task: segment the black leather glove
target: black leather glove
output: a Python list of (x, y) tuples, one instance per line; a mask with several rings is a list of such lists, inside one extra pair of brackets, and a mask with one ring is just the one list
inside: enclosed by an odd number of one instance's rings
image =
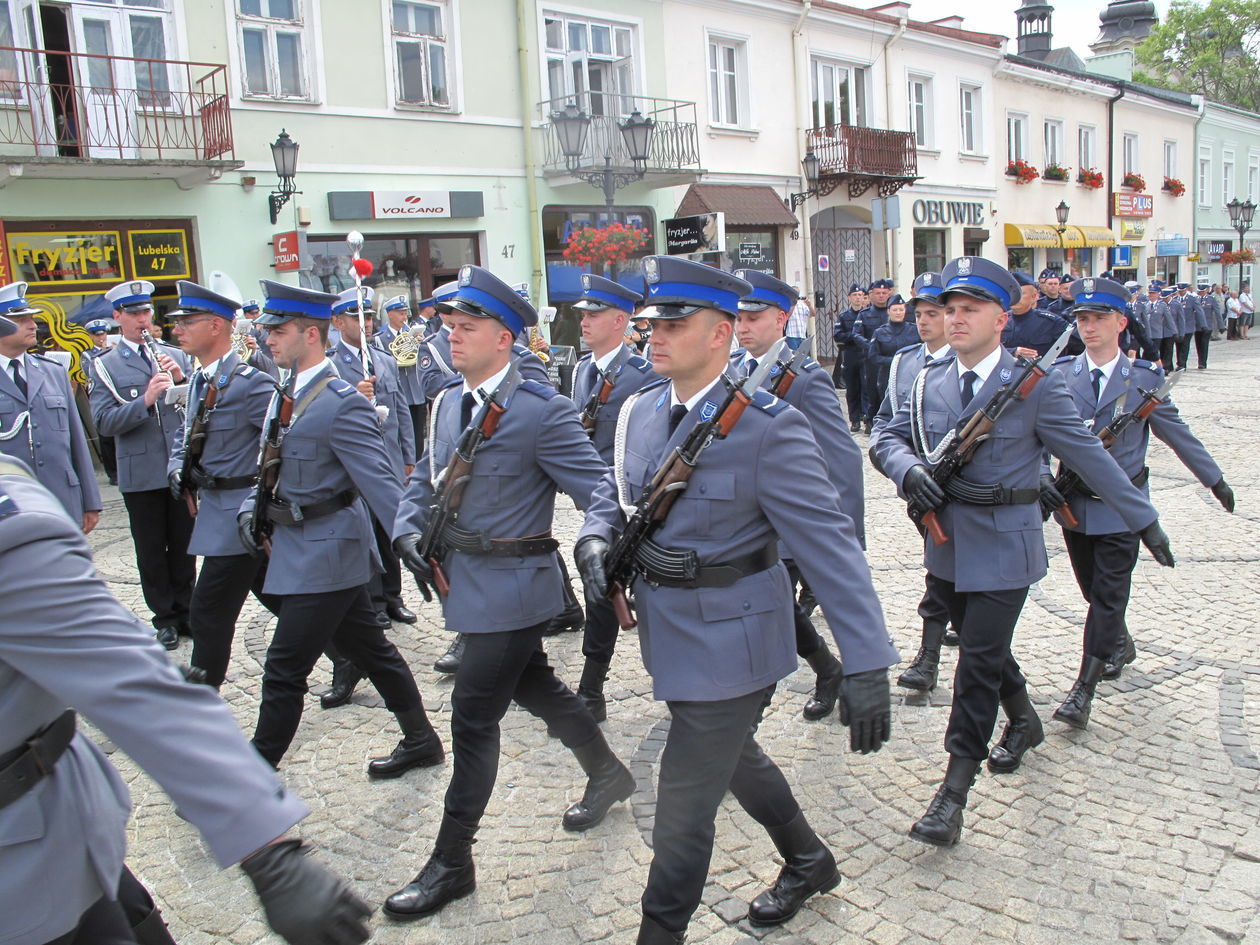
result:
[(850, 749), (863, 754), (877, 752), (890, 737), (891, 719), (890, 694), (887, 669), (876, 669), (844, 676), (841, 683), (840, 708), (841, 723), (850, 727)]
[(574, 559), (583, 584), (585, 597), (588, 608), (607, 598), (608, 594), (608, 583), (605, 568), (605, 561), (609, 548), (608, 542), (596, 536), (587, 536), (577, 543), (574, 550)]
[(1233, 490), (1226, 482), (1223, 477), (1220, 481), (1211, 487), (1211, 491), (1226, 511), (1232, 513), (1235, 511), (1235, 496)]
[(253, 535), (254, 512), (240, 512), (237, 517), (237, 531), (241, 544), (251, 556), (256, 556), (263, 551), (262, 547), (255, 542)]
[(1157, 520), (1149, 525), (1140, 532), (1140, 538), (1145, 546), (1160, 565), (1171, 568), (1175, 566), (1175, 560), (1171, 549), (1169, 539)]
[(168, 474), (168, 488), (173, 499), (178, 502), (182, 501), (184, 488), (181, 471), (177, 469)]
[(935, 509), (944, 504), (946, 497), (944, 492), (940, 485), (935, 482), (928, 467), (920, 464), (911, 467), (905, 475), (902, 484), (903, 491), (909, 500), (920, 507), (926, 509)]
[(367, 904), (352, 892), (343, 880), (319, 862), (304, 855), (301, 843), (295, 839), (285, 839), (269, 845), (244, 860), (240, 865), (250, 878), (263, 905), (268, 925), (292, 945), (358, 945), (370, 937), (365, 919), (372, 913)]
[(1055, 486), (1055, 480), (1052, 475), (1044, 473), (1039, 476), (1039, 500), (1043, 516), (1043, 520), (1048, 518), (1066, 504), (1066, 499)]
[(393, 540), (392, 546), (399, 559), (413, 574), (423, 598), (427, 602), (431, 602), (433, 598), (432, 588), (434, 580), (434, 573), (431, 564), (420, 555), (419, 547), (423, 536), (418, 533), (406, 533)]

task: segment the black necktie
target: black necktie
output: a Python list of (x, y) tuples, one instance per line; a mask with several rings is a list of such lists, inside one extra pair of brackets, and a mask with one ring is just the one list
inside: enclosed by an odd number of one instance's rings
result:
[(153, 365), (148, 353), (145, 345), (141, 344), (138, 349), (141, 358), (148, 368), (152, 369)]
[(975, 383), (978, 379), (978, 375), (973, 371), (966, 371), (962, 376), (962, 403), (965, 408), (970, 403), (974, 396)]
[(460, 419), (461, 429), (466, 429), (471, 421), (472, 416), (476, 403), (474, 395), (470, 392), (465, 392), (461, 398)]
[(671, 407), (669, 421), (669, 431), (671, 436), (674, 433), (677, 427), (687, 412), (687, 406), (680, 404)]
[(756, 359), (748, 359), (746, 363), (746, 376), (751, 376), (756, 371), (758, 363)]
[(1101, 368), (1095, 368), (1091, 370), (1092, 385), (1096, 403), (1100, 399), (1101, 391), (1101, 384), (1103, 372)]
[(28, 388), (20, 369), (18, 359), (13, 359), (10, 363), (10, 367), (14, 382), (24, 397), (28, 395)]

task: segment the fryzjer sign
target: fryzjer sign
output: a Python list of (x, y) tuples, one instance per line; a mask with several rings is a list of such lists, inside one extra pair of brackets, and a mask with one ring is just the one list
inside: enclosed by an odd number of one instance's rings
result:
[(430, 217), (439, 218), (451, 216), (451, 200), (449, 191), (372, 191), (373, 218), (380, 219), (403, 217)]
[(664, 220), (667, 254), (679, 254), (723, 251), (725, 247), (725, 221), (723, 213), (718, 212)]
[(117, 231), (83, 233), (65, 232), (8, 232), (8, 238), (13, 272), (16, 278), (34, 285), (44, 285), (83, 281), (118, 280), (122, 278), (122, 264), (119, 251), (120, 235)]

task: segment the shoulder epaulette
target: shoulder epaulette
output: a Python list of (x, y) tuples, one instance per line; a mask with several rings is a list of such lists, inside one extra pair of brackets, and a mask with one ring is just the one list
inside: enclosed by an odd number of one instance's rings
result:
[(899, 354), (908, 353), (921, 346), (923, 342), (915, 342), (898, 349), (896, 353)]
[(1035, 309), (1035, 311), (1043, 317), (1050, 319), (1057, 322), (1065, 322), (1066, 320), (1063, 316), (1054, 312), (1042, 309)]
[(747, 349), (741, 347), (730, 353), (729, 359), (733, 361), (740, 359), (745, 355)]
[(581, 361), (591, 360), (593, 357), (593, 352), (589, 350), (580, 355), (578, 359), (579, 363)]
[(925, 365), (925, 370), (937, 368), (946, 365), (951, 364), (955, 361), (953, 356), (947, 356), (932, 360)]
[(35, 359), (54, 365), (60, 366), (59, 362), (42, 353), (30, 352), (30, 356)]
[(558, 395), (558, 391), (552, 386), (532, 379), (522, 380), (519, 386), (520, 390), (528, 392), (540, 397), (545, 400), (549, 400)]
[(800, 365), (801, 372), (813, 372), (821, 369), (821, 365), (812, 359), (808, 359)]
[(458, 374), (453, 374), (442, 384), (439, 390), (442, 390), (463, 382), (463, 377)]
[(626, 364), (643, 373), (651, 369), (650, 362), (639, 355), (631, 355), (627, 360)]
[(1143, 359), (1134, 359), (1130, 362), (1133, 366), (1143, 368), (1154, 373), (1161, 375), (1165, 373), (1163, 368), (1150, 361)]
[(764, 390), (757, 390), (750, 404), (771, 416), (775, 416), (789, 407), (788, 403), (778, 398)]
[(341, 378), (332, 378), (326, 387), (343, 398), (347, 397), (354, 393), (357, 393), (357, 388)]
[(247, 377), (256, 372), (258, 370), (244, 361), (240, 361), (234, 373), (241, 375), (239, 376)]
[(1056, 359), (1052, 364), (1055, 365), (1071, 363), (1075, 361), (1077, 356), (1075, 355), (1064, 355)]
[(653, 390), (666, 384), (669, 379), (665, 377), (658, 377), (658, 378), (645, 385), (640, 392), (645, 392)]

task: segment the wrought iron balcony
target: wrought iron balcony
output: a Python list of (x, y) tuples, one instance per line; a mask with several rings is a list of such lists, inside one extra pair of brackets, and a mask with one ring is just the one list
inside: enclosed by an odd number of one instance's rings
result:
[(15, 165), (33, 176), (69, 176), (64, 165), (118, 166), (100, 176), (129, 176), (126, 167), (148, 169), (144, 176), (198, 176), (188, 165), (201, 165), (202, 176), (217, 176), (223, 168), (241, 166), (235, 159), (226, 67), (219, 64), (119, 57), (0, 46), (0, 164)]
[[(551, 178), (563, 177), (577, 170), (602, 170), (608, 157), (614, 171), (638, 175), (619, 126), (635, 112), (655, 123), (644, 171), (646, 182), (659, 186), (695, 181), (700, 173), (695, 102), (610, 93), (584, 93), (540, 102), (538, 106), (542, 140), (541, 168), (545, 176)], [(581, 155), (567, 159), (551, 117), (571, 105), (591, 119)]]
[(810, 128), (806, 133), (806, 150), (814, 153), (819, 160), (819, 195), (826, 195), (843, 183), (847, 185), (850, 198), (855, 200), (873, 186), (878, 187), (879, 196), (889, 196), (920, 178), (917, 173), (917, 149), (912, 133), (841, 124)]

